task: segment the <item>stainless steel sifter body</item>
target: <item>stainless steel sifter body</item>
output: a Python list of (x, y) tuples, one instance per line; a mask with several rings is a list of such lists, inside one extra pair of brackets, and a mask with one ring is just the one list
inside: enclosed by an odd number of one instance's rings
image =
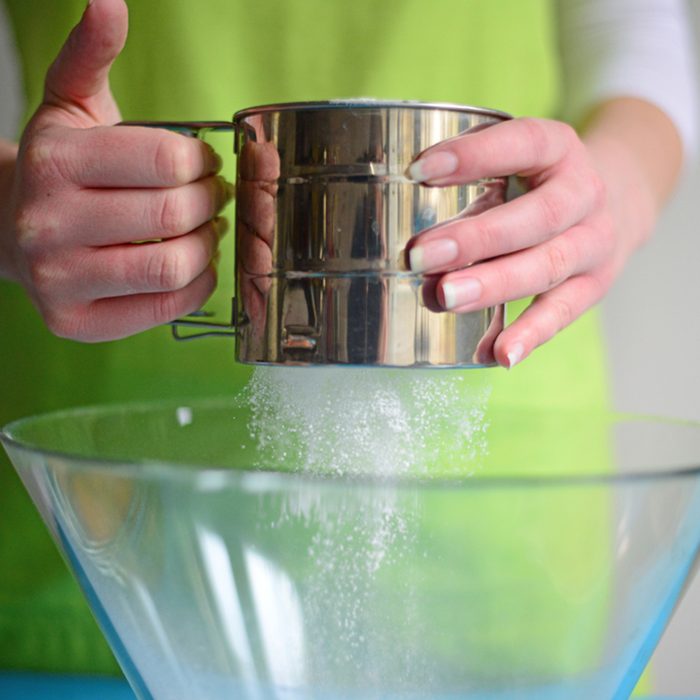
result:
[(475, 215), (505, 201), (506, 178), (485, 179), (462, 186), (427, 187), (410, 180), (405, 172), (417, 154), (439, 141), (510, 118), (502, 112), (456, 105), (359, 100), (271, 105), (246, 109), (234, 114), (235, 150), (238, 155), (236, 217), (236, 295), (234, 313), (237, 359), (243, 363), (291, 365), (354, 365), (396, 367), (473, 367), (494, 364), (493, 343), (504, 324), (503, 306), (465, 314), (440, 311), (434, 297), (435, 278), (411, 273), (405, 264), (407, 243), (420, 231), (448, 219)]

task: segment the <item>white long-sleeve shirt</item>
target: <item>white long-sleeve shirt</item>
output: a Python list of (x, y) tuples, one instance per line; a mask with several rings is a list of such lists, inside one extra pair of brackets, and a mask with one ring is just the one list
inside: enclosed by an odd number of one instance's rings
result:
[(695, 156), (698, 143), (698, 90), (695, 65), (694, 42), (687, 3), (682, 0), (558, 0), (560, 48), (562, 60), (564, 97), (564, 118), (574, 123), (579, 122), (593, 106), (609, 98), (624, 96), (642, 98), (658, 106), (670, 117), (680, 134), (687, 160)]

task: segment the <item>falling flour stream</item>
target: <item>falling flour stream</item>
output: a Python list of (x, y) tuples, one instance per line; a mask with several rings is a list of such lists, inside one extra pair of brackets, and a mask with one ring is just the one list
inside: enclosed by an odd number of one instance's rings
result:
[[(407, 564), (402, 558), (415, 550), (416, 503), (399, 483), (407, 478), (465, 477), (477, 468), (486, 448), (488, 387), (473, 384), (473, 374), (447, 371), (411, 371), (352, 368), (323, 368), (313, 369), (256, 367), (245, 395), (251, 409), (250, 430), (256, 444), (260, 469), (274, 467), (307, 475), (326, 477), (339, 483), (370, 479), (375, 487), (369, 490), (341, 489), (336, 499), (314, 487), (314, 481), (287, 497), (282, 518), (288, 521), (269, 524), (274, 528), (298, 522), (306, 523), (309, 569), (305, 589), (299, 593), (305, 619), (317, 618), (313, 627), (328, 633), (305, 643), (312, 644), (325, 660), (323, 669), (314, 669), (314, 675), (337, 679), (347, 672), (349, 685), (353, 683), (352, 673), (387, 673), (387, 648), (393, 649), (405, 683), (425, 682), (426, 671), (408, 643), (372, 634), (374, 630), (387, 628), (375, 623), (383, 612), (375, 596), (381, 580)], [(415, 592), (406, 589), (395, 591), (409, 616)]]
[(485, 448), (487, 424), (485, 418), (489, 388), (471, 386), (462, 372), (419, 370), (410, 371), (351, 368), (328, 368), (310, 369), (257, 367), (248, 386), (247, 397), (252, 408), (251, 431), (265, 460), (285, 465), (285, 469), (308, 474), (324, 474), (350, 478), (361, 476), (391, 479), (408, 475), (448, 474), (452, 470), (465, 477), (464, 465), (478, 465), (478, 458)]

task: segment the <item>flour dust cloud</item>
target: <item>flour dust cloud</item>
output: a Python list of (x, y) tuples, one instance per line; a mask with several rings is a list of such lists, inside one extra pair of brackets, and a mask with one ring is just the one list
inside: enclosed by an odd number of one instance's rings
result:
[(350, 368), (284, 368), (260, 367), (255, 369), (246, 394), (252, 409), (250, 429), (256, 442), (263, 468), (277, 465), (286, 471), (347, 477), (368, 476), (379, 478), (442, 475), (467, 476), (477, 468), (486, 448), (488, 387), (479, 385), (463, 372), (420, 370), (389, 370)]
[(277, 541), (290, 531), (300, 551), (303, 583), (296, 588), (302, 619), (313, 635), (305, 635), (305, 644), (313, 649), (308, 658), (323, 659), (312, 672), (318, 683), (345, 678), (348, 689), (358, 683), (373, 686), (386, 677), (401, 677), (407, 689), (429, 685), (434, 681), (421, 651), (425, 634), (431, 634), (420, 615), (421, 579), (431, 570), (430, 523), (436, 514), (426, 512), (420, 484), (432, 478), (464, 478), (478, 470), (487, 448), (486, 408), (490, 391), (475, 374), (446, 371), (411, 371), (350, 368), (294, 368), (260, 367), (255, 370), (245, 395), (251, 411), (250, 428), (260, 469), (276, 469), (315, 477), (298, 481), (273, 498), (275, 518), (267, 527)]

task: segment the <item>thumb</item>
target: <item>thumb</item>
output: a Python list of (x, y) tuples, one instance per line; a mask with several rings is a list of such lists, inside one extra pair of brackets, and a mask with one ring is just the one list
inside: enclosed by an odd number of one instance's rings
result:
[(124, 0), (90, 0), (80, 22), (75, 26), (47, 74), (45, 86), (44, 104), (66, 108), (77, 107), (99, 123), (113, 123), (119, 120), (119, 113), (110, 91), (108, 78), (110, 67), (125, 45), (128, 28), (128, 11)]

